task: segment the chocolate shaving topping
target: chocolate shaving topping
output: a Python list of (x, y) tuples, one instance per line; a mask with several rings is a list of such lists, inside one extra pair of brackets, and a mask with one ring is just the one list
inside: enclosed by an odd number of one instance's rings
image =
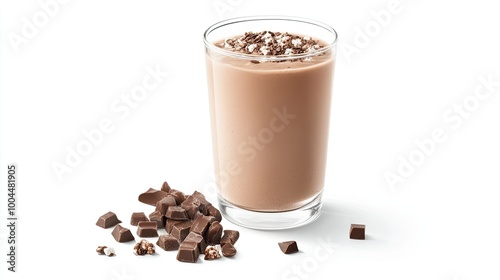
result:
[[(310, 53), (318, 50), (324, 47), (318, 40), (315, 40), (308, 36), (301, 36), (288, 33), (265, 31), (260, 32), (246, 32), (243, 36), (226, 39), (221, 43), (218, 46), (224, 49), (240, 53), (257, 55), (268, 56), (293, 55)], [(251, 63), (260, 63), (256, 60), (252, 60)]]

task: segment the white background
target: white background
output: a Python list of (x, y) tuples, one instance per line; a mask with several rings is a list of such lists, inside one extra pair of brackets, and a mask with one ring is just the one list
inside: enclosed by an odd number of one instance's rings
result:
[[(190, 276), (211, 279), (255, 278), (264, 279), (498, 279), (499, 248), (498, 197), (500, 162), (500, 86), (493, 87), (490, 95), (478, 101), (473, 95), (477, 87), (484, 94), (479, 77), (500, 82), (500, 19), (495, 1), (459, 1), (401, 0), (388, 10), (389, 0), (365, 1), (263, 1), (230, 0), (170, 1), (71, 1), (60, 5), (48, 21), (18, 45), (12, 44), (11, 38), (22, 35), (25, 24), (43, 11), (38, 1), (1, 1), (0, 10), (1, 216), (1, 279), (65, 278), (70, 279), (145, 279), (149, 276), (166, 279), (183, 268)], [(205, 28), (224, 18), (259, 14), (278, 14), (308, 17), (328, 23), (338, 31), (340, 42), (336, 69), (326, 184), (324, 214), (311, 226), (286, 231), (268, 232), (242, 229), (223, 220), (224, 227), (241, 230), (237, 257), (208, 263), (188, 264), (176, 261), (174, 252), (159, 251), (156, 257), (135, 257), (129, 244), (117, 244), (109, 232), (94, 225), (100, 215), (112, 209), (128, 228), (130, 213), (138, 211), (152, 212), (152, 208), (137, 202), (137, 195), (150, 187), (159, 188), (164, 180), (187, 193), (201, 190), (214, 202), (209, 122), (202, 35)], [(18, 255), (17, 274), (6, 270), (6, 176), (8, 163), (18, 164)], [(83, 130), (96, 129), (104, 118), (112, 121), (114, 129), (59, 181), (53, 169), (54, 162), (65, 164), (68, 146), (73, 149), (84, 139)], [(112, 110), (111, 105), (143, 82), (147, 67), (158, 68), (171, 74), (124, 118)], [(399, 157), (408, 159), (418, 148), (414, 141), (430, 137), (434, 129), (442, 129), (446, 138), (419, 162), (413, 173), (391, 188), (384, 177), (385, 172), (398, 173)], [(364, 241), (348, 240), (349, 223), (366, 223), (368, 239)], [(297, 239), (301, 254), (282, 255), (276, 242)], [(97, 255), (94, 250), (97, 245), (114, 246), (118, 256), (111, 258)], [(458, 125), (457, 114), (447, 112), (465, 101), (469, 102), (467, 115)], [(381, 10), (392, 12), (382, 25), (374, 20)], [(442, 116), (448, 113), (456, 118), (447, 122)]]

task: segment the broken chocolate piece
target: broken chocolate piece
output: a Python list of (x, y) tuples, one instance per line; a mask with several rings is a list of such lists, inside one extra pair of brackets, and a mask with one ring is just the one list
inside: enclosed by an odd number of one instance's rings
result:
[(166, 251), (173, 251), (178, 249), (179, 247), (179, 243), (177, 239), (171, 235), (161, 235), (158, 240), (156, 244), (161, 248)]
[(185, 200), (185, 196), (183, 192), (180, 191), (175, 189), (170, 189), (172, 190), (168, 193), (171, 195), (175, 197), (177, 205), (179, 205)]
[(206, 234), (206, 241), (209, 245), (220, 244), (220, 240), (222, 235), (223, 229), (222, 225), (220, 225), (220, 223), (214, 220), (208, 228)]
[(204, 253), (207, 246), (207, 245), (202, 235), (199, 234), (191, 231), (186, 237), (183, 242), (194, 242), (198, 245), (198, 249), (201, 255), (202, 254)]
[(156, 206), (156, 203), (169, 194), (167, 192), (150, 188), (149, 190), (139, 195), (138, 199), (139, 201), (152, 206)]
[(189, 220), (189, 217), (185, 209), (184, 209), (180, 206), (172, 206), (168, 208), (165, 215), (168, 219), (179, 220)]
[(166, 221), (166, 217), (162, 215), (159, 211), (153, 211), (149, 216), (150, 221), (154, 221), (157, 222), (157, 228), (164, 228), (165, 226)]
[(231, 244), (229, 243), (227, 243), (222, 246), (222, 252), (223, 256), (227, 257), (231, 257), (235, 255), (237, 252), (236, 248)]
[(170, 233), (172, 236), (176, 238), (179, 242), (180, 243), (182, 243), (188, 234), (189, 234), (190, 228), (193, 222), (190, 219), (189, 221), (185, 221), (180, 223), (175, 224), (172, 229)]
[(104, 249), (108, 248), (106, 247), (108, 246), (98, 246), (96, 250), (97, 253), (101, 255), (104, 255), (105, 254)]
[(168, 233), (170, 234), (174, 225), (178, 223), (180, 223), (184, 221), (180, 221), (169, 219), (167, 219), (166, 222), (165, 228), (167, 232)]
[(287, 241), (283, 242), (279, 242), (278, 244), (281, 250), (284, 254), (290, 254), (295, 253), (299, 251), (298, 248), (296, 241)]
[(220, 212), (217, 208), (212, 205), (209, 205), (207, 208), (208, 215), (215, 217), (215, 220), (219, 222), (223, 221), (222, 220), (222, 216)]
[(350, 239), (364, 240), (365, 238), (365, 225), (361, 224), (351, 224), (350, 231)]
[(137, 226), (139, 222), (144, 221), (149, 221), (148, 217), (143, 213), (145, 212), (134, 212), (133, 214), (132, 212), (130, 223), (132, 225)]
[(234, 245), (239, 238), (239, 232), (235, 230), (224, 230), (224, 234), (221, 238), (220, 243), (222, 245), (228, 243)]
[(167, 210), (170, 206), (174, 206), (178, 205), (176, 203), (175, 197), (171, 195), (168, 195), (156, 203), (156, 208), (155, 210), (160, 212), (163, 215), (165, 215)]
[(138, 223), (137, 234), (140, 237), (158, 237), (157, 228), (157, 222), (155, 221), (142, 221)]
[(117, 218), (116, 214), (110, 211), (105, 214), (99, 217), (98, 221), (96, 223), (97, 226), (104, 228), (108, 228), (116, 225), (122, 222)]
[(161, 191), (167, 192), (167, 193), (171, 191), (171, 188), (167, 182), (166, 181), (162, 184)]
[(118, 225), (116, 225), (111, 234), (117, 242), (125, 242), (132, 241), (135, 239), (130, 230), (121, 226), (119, 223)]
[(184, 262), (196, 263), (198, 259), (199, 256), (199, 252), (197, 243), (193, 242), (184, 242), (180, 245), (179, 250), (177, 256), (177, 260)]
[(191, 228), (191, 231), (197, 233), (201, 235), (205, 235), (205, 233), (208, 228), (213, 221), (215, 221), (215, 218), (212, 216), (197, 216), (199, 217), (195, 220), (194, 221)]

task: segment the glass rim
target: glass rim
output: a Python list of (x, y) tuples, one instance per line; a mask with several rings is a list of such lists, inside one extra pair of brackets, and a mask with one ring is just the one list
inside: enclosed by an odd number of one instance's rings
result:
[[(244, 17), (239, 17), (223, 20), (209, 26), (203, 34), (203, 40), (206, 48), (217, 53), (236, 58), (261, 61), (279, 61), (301, 59), (317, 56), (335, 48), (338, 40), (338, 33), (331, 26), (320, 21), (310, 19), (301, 17), (287, 16), (246, 16)], [(322, 28), (331, 33), (334, 37), (334, 41), (321, 48), (308, 53), (285, 55), (266, 56), (255, 54), (247, 54), (230, 51), (216, 46), (211, 42), (209, 42), (207, 38), (211, 32), (224, 26), (244, 22), (258, 21), (259, 20), (265, 20), (270, 21), (274, 20), (279, 21), (291, 21), (308, 24)]]

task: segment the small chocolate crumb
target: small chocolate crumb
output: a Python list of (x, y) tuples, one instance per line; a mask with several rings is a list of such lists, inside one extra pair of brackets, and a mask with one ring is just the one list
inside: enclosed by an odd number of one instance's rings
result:
[(296, 241), (287, 241), (283, 242), (279, 242), (278, 244), (281, 250), (284, 254), (289, 254), (296, 253), (299, 251), (298, 248)]
[(106, 254), (104, 253), (104, 249), (108, 248), (106, 247), (108, 246), (98, 246), (96, 250), (97, 253), (101, 255), (102, 255)]
[(359, 224), (351, 224), (350, 231), (350, 239), (364, 240), (365, 238), (365, 225)]

